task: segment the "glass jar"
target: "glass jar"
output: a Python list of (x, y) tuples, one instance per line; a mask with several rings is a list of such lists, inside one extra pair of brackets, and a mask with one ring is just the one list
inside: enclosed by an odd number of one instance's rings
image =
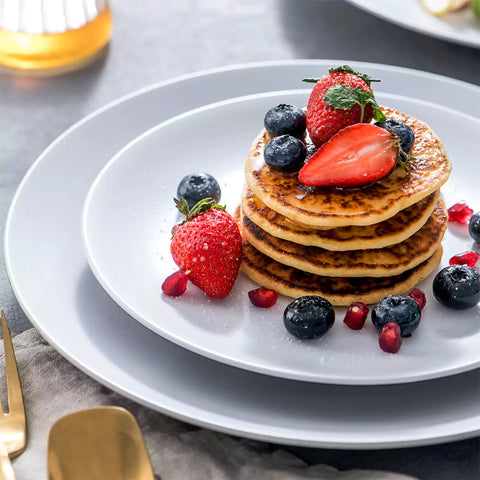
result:
[(0, 65), (9, 68), (36, 71), (54, 72), (71, 70), (89, 62), (108, 42), (112, 31), (112, 16), (107, 0), (0, 0)]

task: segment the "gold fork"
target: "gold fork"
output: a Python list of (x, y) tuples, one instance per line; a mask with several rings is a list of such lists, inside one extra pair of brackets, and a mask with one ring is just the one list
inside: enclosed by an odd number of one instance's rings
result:
[(1, 316), (5, 354), (8, 408), (8, 413), (4, 413), (0, 402), (0, 480), (15, 480), (15, 476), (13, 470), (10, 459), (21, 454), (26, 449), (26, 422), (25, 413), (20, 381), (13, 347), (5, 315), (3, 310), (1, 310)]

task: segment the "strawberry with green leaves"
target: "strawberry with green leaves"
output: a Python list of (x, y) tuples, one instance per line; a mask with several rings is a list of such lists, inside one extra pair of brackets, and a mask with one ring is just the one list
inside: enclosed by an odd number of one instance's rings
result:
[(238, 225), (232, 216), (223, 207), (216, 205), (214, 200), (208, 198), (200, 201), (190, 209), (182, 197), (180, 200), (174, 199), (177, 207), (186, 217), (185, 221), (175, 232), (170, 247), (173, 259), (180, 269), (184, 271), (190, 281), (212, 298), (224, 298), (229, 294), (238, 275), (242, 256), (242, 241)]
[(347, 65), (329, 70), (329, 74), (320, 79), (304, 79), (304, 81), (315, 83), (311, 93), (307, 107), (306, 125), (311, 139), (315, 146), (319, 147), (342, 129), (348, 126), (359, 123), (369, 123), (374, 117), (376, 121), (385, 121), (385, 118), (379, 106), (376, 102), (370, 86), (371, 82), (378, 82), (367, 75), (355, 72), (350, 66)]

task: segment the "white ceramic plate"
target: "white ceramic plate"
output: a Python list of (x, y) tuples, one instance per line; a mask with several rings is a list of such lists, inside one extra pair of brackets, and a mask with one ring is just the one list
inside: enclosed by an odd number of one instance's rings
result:
[(475, 18), (473, 13), (470, 9), (466, 9), (444, 15), (439, 17), (429, 14), (421, 5), (419, 0), (349, 0), (350, 2), (374, 15), (406, 28), (435, 37), (461, 44), (479, 48), (480, 46), (480, 19)]
[[(385, 448), (436, 443), (474, 436), (480, 432), (480, 414), (478, 410), (478, 372), (472, 372), (442, 379), (408, 385), (373, 387), (332, 386), (291, 381), (255, 374), (211, 361), (179, 347), (146, 329), (117, 306), (95, 280), (87, 264), (80, 233), (80, 217), (85, 195), (101, 168), (125, 143), (167, 118), (198, 106), (239, 95), (294, 87), (298, 78), (325, 72), (329, 66), (347, 62), (305, 60), (231, 67), (178, 78), (136, 93), (107, 106), (78, 123), (53, 143), (36, 162), (19, 187), (8, 215), (5, 238), (5, 261), (13, 289), (25, 313), (45, 338), (63, 355), (82, 370), (105, 385), (151, 408), (191, 423), (242, 436), (280, 443), (338, 448)], [(438, 102), (444, 96), (453, 103), (453, 93), (457, 92), (456, 101), (472, 113), (471, 96), (478, 90), (460, 82), (409, 70), (350, 62), (356, 67), (383, 77), (388, 82), (400, 82), (405, 94), (424, 87), (426, 97)]]
[[(171, 228), (180, 218), (172, 200), (179, 182), (187, 174), (203, 170), (212, 174), (219, 180), (224, 193), (222, 199), (231, 213), (238, 205), (244, 181), (244, 165), (251, 142), (261, 128), (265, 113), (271, 106), (285, 102), (301, 106), (306, 105), (311, 89), (268, 93), (234, 99), (204, 107), (173, 118), (139, 137), (119, 152), (105, 167), (94, 182), (86, 199), (83, 220), (83, 233), (89, 263), (96, 277), (116, 302), (147, 327), (184, 347), (213, 359), (258, 372), (297, 380), (344, 384), (378, 384), (401, 383), (439, 377), (480, 366), (480, 307), (465, 311), (452, 311), (440, 305), (431, 294), (432, 275), (419, 286), (429, 295), (420, 326), (411, 339), (405, 339), (399, 355), (386, 355), (378, 346), (378, 334), (369, 319), (363, 331), (351, 331), (343, 323), (345, 308), (336, 308), (336, 322), (331, 331), (322, 338), (311, 341), (301, 341), (288, 334), (283, 326), (282, 313), (291, 299), (282, 296), (275, 306), (267, 310), (255, 308), (249, 301), (247, 292), (257, 286), (242, 275), (229, 296), (224, 300), (212, 301), (191, 284), (183, 297), (172, 299), (161, 294), (161, 285), (165, 278), (177, 269), (170, 255)], [(480, 176), (480, 163), (471, 161), (471, 152), (475, 150), (480, 120), (444, 107), (411, 98), (377, 94), (378, 101), (423, 119), (439, 134), (454, 164), (454, 171), (444, 190), (445, 203), (450, 206), (461, 199), (480, 210), (476, 180)], [(457, 228), (448, 232), (444, 241), (444, 266), (452, 255), (470, 249), (472, 242), (467, 230)]]

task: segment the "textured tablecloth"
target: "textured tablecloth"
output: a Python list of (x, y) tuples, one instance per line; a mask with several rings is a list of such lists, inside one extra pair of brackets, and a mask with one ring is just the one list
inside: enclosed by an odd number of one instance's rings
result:
[[(324, 465), (308, 465), (298, 458), (284, 450), (276, 449), (264, 443), (241, 439), (188, 425), (141, 406), (104, 387), (77, 369), (45, 342), (34, 328), (16, 336), (13, 341), (23, 388), (28, 427), (28, 445), (26, 451), (13, 462), (17, 480), (43, 480), (47, 478), (46, 463), (48, 432), (54, 422), (64, 415), (83, 409), (107, 405), (114, 405), (126, 408), (136, 417), (144, 436), (155, 474), (163, 480), (255, 480), (288, 480), (307, 479), (330, 480), (336, 479), (361, 480), (408, 480), (414, 477), (399, 474), (368, 470), (352, 470), (341, 472), (335, 468)], [(3, 370), (0, 379), (0, 388), (5, 392), (5, 375)], [(0, 350), (0, 356), (4, 357), (3, 343)]]

